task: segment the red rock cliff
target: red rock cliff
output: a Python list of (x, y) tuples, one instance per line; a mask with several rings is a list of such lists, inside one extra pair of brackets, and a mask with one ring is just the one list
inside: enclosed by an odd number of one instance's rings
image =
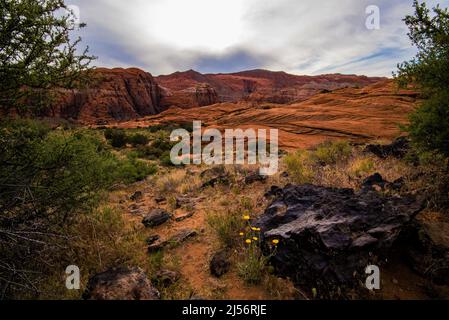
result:
[(51, 116), (56, 116), (75, 119), (82, 122), (89, 123), (129, 120), (148, 115), (157, 114), (166, 109), (160, 105), (161, 97), (161, 91), (151, 74), (135, 68), (127, 69), (116, 68), (112, 69), (97, 68), (95, 72), (96, 79), (95, 84), (91, 88), (83, 90), (75, 90), (65, 91), (61, 99), (51, 111)]

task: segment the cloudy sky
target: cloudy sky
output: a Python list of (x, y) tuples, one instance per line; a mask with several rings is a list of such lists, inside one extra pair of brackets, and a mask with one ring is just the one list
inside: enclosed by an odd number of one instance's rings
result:
[[(405, 15), (412, 13), (412, 0), (68, 0), (65, 2), (79, 7), (81, 20), (89, 25), (82, 31), (83, 43), (89, 45), (91, 53), (99, 57), (95, 65), (110, 67), (139, 67), (155, 75), (164, 74), (191, 69), (206, 73), (229, 72), (259, 68), (284, 71), (296, 74), (348, 73), (390, 77), (398, 62), (411, 58), (415, 53), (407, 36), (407, 30), (402, 20)], [(366, 27), (366, 7), (376, 5), (380, 10), (380, 30), (371, 30)], [(446, 0), (429, 0), (428, 5), (446, 2)]]

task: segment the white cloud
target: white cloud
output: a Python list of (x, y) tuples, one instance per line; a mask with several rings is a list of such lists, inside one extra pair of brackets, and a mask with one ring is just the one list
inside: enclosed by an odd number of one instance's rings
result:
[[(411, 0), (300, 0), (245, 0), (126, 0), (74, 0), (67, 2), (79, 5), (82, 19), (88, 23), (84, 38), (100, 58), (98, 64), (124, 66), (136, 65), (156, 74), (166, 73), (193, 68), (205, 57), (220, 57), (243, 51), (254, 56), (261, 68), (280, 70), (301, 74), (313, 74), (327, 72), (362, 73), (370, 75), (391, 75), (396, 63), (409, 58), (413, 54), (402, 18), (412, 12)], [(365, 7), (375, 4), (381, 8), (381, 30), (368, 30), (365, 26)]]

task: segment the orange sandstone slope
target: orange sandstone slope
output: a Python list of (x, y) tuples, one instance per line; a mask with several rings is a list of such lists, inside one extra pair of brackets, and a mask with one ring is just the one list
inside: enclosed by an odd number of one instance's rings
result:
[(145, 117), (136, 121), (127, 122), (116, 124), (120, 127), (129, 128), (155, 125), (155, 123), (180, 122), (199, 120), (211, 127), (222, 129), (229, 128), (267, 128), (279, 129), (279, 144), (282, 149), (289, 150), (305, 147), (309, 147), (326, 140), (339, 139), (346, 139), (356, 142), (364, 142), (380, 139), (391, 139), (400, 134), (399, 124), (407, 123), (407, 115), (415, 108), (419, 94), (410, 90), (398, 90), (392, 80), (383, 80), (360, 89), (352, 88), (338, 89), (331, 92), (317, 94), (304, 101), (287, 105), (242, 101), (234, 103), (226, 102), (205, 107), (188, 109), (172, 108), (158, 115)]

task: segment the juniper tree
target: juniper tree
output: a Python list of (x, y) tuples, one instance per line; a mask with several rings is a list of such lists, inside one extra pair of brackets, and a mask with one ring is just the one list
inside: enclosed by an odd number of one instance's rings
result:
[(79, 52), (81, 38), (72, 35), (86, 24), (75, 24), (76, 16), (65, 4), (63, 0), (0, 0), (0, 107), (5, 108), (20, 106), (32, 106), (36, 107), (47, 101), (49, 94), (49, 89), (58, 88), (74, 88), (83, 85), (89, 77), (90, 64), (95, 57), (88, 55), (88, 47)]
[(412, 84), (417, 85), (425, 100), (410, 117), (410, 123), (407, 129), (414, 144), (420, 152), (424, 152), (443, 155), (445, 158), (449, 158), (449, 12), (447, 8), (442, 8), (438, 5), (431, 10), (427, 8), (426, 4), (415, 0), (414, 5), (415, 11), (414, 15), (407, 16), (404, 20), (409, 29), (409, 37), (418, 50), (417, 56), (410, 61), (398, 65), (398, 71), (395, 76), (401, 86)]

